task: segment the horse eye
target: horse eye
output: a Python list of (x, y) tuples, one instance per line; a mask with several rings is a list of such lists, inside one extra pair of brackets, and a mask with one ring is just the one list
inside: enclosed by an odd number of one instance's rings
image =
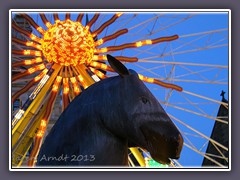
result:
[(145, 104), (149, 101), (148, 100), (146, 97), (141, 97), (142, 102)]

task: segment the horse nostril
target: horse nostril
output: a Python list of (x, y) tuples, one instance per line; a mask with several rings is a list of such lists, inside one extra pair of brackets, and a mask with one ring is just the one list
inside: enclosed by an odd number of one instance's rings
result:
[(176, 154), (177, 156), (181, 156), (180, 155), (183, 145), (183, 141), (184, 141), (182, 136), (179, 132), (178, 139), (178, 146)]

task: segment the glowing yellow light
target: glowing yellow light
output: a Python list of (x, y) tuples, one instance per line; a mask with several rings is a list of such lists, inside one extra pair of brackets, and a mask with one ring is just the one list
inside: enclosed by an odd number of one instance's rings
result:
[(24, 55), (30, 55), (30, 50), (23, 50)]
[(68, 78), (63, 78), (63, 94), (68, 94), (69, 92), (69, 86), (68, 81), (69, 83)]
[(40, 33), (44, 34), (45, 31), (40, 27), (37, 28), (37, 29)]
[(152, 44), (152, 41), (150, 40), (146, 40), (146, 44)]
[(30, 60), (25, 60), (24, 63), (26, 65), (31, 65), (33, 62)]
[(144, 44), (140, 41), (138, 42), (136, 42), (136, 47), (139, 47), (143, 45)]
[(76, 78), (75, 77), (71, 77), (70, 80), (73, 84), (76, 83)]
[(98, 46), (103, 44), (104, 43), (103, 39), (99, 39), (99, 40), (95, 42), (95, 46)]
[(44, 133), (44, 131), (43, 130), (39, 130), (37, 134), (37, 137), (43, 137)]
[(101, 53), (108, 52), (108, 49), (106, 48), (102, 48), (95, 51), (98, 53)]
[(116, 13), (117, 17), (119, 17), (124, 13)]
[(91, 62), (94, 54), (95, 47), (93, 37), (89, 31), (87, 27), (85, 27), (79, 22), (74, 22), (70, 20), (64, 21), (56, 21), (54, 25), (50, 26), (49, 29), (45, 32), (43, 37), (41, 41), (41, 47), (43, 54), (48, 61), (57, 63), (61, 65), (67, 66), (71, 65), (76, 66), (76, 65), (85, 63), (87, 64)]
[(41, 120), (41, 127), (43, 127), (43, 128), (47, 126), (46, 120)]
[(36, 70), (37, 69), (33, 67), (28, 69), (28, 73), (31, 74), (35, 72)]

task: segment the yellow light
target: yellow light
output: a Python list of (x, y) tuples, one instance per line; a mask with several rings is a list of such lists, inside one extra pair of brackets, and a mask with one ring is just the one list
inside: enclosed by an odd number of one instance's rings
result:
[(31, 65), (33, 62), (30, 60), (25, 60), (24, 63), (26, 65)]
[(54, 84), (52, 88), (52, 91), (57, 92), (58, 90), (58, 86)]
[(37, 68), (33, 67), (28, 69), (28, 73), (31, 74), (35, 72), (37, 70), (35, 69)]
[(140, 41), (138, 42), (136, 42), (136, 47), (139, 47), (143, 45), (144, 44)]
[(152, 41), (150, 40), (146, 40), (146, 44), (149, 44), (147, 45), (152, 44)]
[(42, 62), (42, 59), (39, 57), (35, 59), (36, 61), (35, 60), (36, 63), (41, 62)]
[(47, 126), (46, 120), (42, 119), (41, 122), (41, 127), (44, 128)]
[(87, 27), (85, 27), (79, 22), (74, 22), (70, 20), (64, 21), (56, 21), (54, 25), (50, 26), (50, 28), (45, 32), (43, 37), (41, 41), (41, 47), (43, 54), (48, 61), (57, 63), (61, 65), (67, 66), (72, 65), (74, 66), (85, 63), (87, 64), (91, 62), (94, 54), (95, 45), (93, 37), (89, 31)]
[(117, 17), (119, 17), (124, 13), (116, 13)]
[(106, 48), (102, 48), (95, 51), (98, 53), (101, 53), (108, 52), (108, 49)]
[(62, 81), (62, 77), (61, 76), (57, 76), (56, 81), (58, 83), (60, 83)]
[(99, 39), (99, 40), (95, 42), (95, 46), (98, 46), (103, 44), (104, 43), (103, 39)]
[(45, 31), (39, 26), (37, 29), (40, 33), (44, 34)]
[(23, 54), (26, 55), (30, 55), (30, 50), (23, 50)]
[(69, 92), (69, 86), (68, 81), (69, 83), (68, 78), (63, 78), (63, 94), (68, 94)]
[(44, 133), (44, 131), (43, 130), (39, 130), (37, 134), (37, 137), (43, 137)]

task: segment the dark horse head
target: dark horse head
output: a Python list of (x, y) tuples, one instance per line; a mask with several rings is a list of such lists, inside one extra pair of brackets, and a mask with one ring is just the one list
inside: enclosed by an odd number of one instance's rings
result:
[(73, 100), (62, 114), (46, 138), (41, 148), (38, 158), (38, 165), (49, 165), (53, 166), (60, 165), (97, 165), (95, 166), (104, 165), (110, 166), (113, 165), (127, 165), (128, 157), (128, 147), (140, 147), (149, 151), (153, 159), (164, 164), (169, 163), (171, 159), (179, 159), (183, 143), (183, 139), (179, 131), (156, 99), (140, 79), (135, 71), (129, 70), (122, 64), (112, 56), (107, 55), (110, 66), (120, 75), (108, 78), (94, 84), (88, 88)]

